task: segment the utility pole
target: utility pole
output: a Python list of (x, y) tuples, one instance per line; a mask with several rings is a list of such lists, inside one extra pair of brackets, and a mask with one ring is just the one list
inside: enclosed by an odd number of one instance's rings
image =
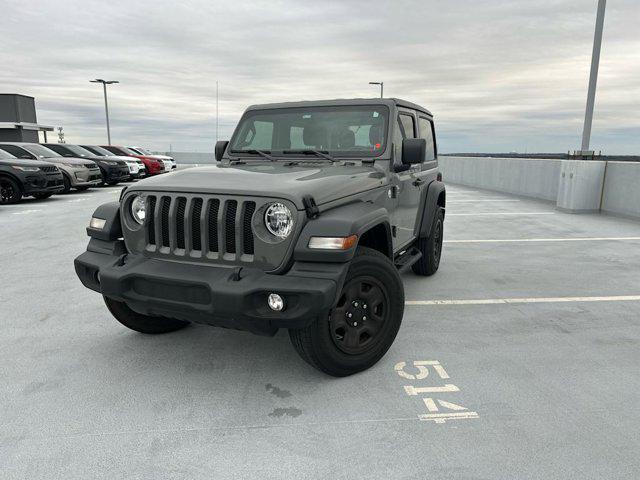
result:
[(219, 83), (220, 82), (216, 81), (216, 142), (218, 142), (219, 138)]
[(92, 83), (101, 83), (103, 86), (104, 98), (105, 108), (106, 120), (108, 140), (108, 145), (111, 145), (110, 129), (109, 114), (108, 108), (107, 91), (106, 85), (115, 84), (119, 83), (119, 81), (106, 81), (102, 79), (97, 79), (89, 81)]
[(384, 82), (369, 82), (370, 85), (379, 85), (380, 87), (380, 98), (383, 98), (383, 92)]
[(606, 0), (599, 0), (596, 22), (590, 74), (584, 124), (581, 149), (581, 154), (586, 155), (589, 150), (593, 116), (596, 90), (602, 39), (604, 20), (606, 5)]

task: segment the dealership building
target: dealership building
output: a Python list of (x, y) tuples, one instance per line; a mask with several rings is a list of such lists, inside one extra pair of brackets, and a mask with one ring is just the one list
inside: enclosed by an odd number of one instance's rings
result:
[(0, 94), (0, 142), (39, 142), (39, 132), (43, 132), (44, 141), (47, 142), (47, 132), (53, 131), (55, 127), (38, 124), (36, 115), (35, 102), (33, 97), (17, 94)]

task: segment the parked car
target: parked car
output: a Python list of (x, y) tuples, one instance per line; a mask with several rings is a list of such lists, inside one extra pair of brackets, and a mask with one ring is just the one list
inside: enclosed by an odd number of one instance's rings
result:
[(32, 196), (38, 199), (44, 199), (62, 191), (64, 187), (62, 174), (55, 164), (44, 162), (38, 162), (31, 160), (21, 160), (5, 151), (0, 149), (0, 204), (12, 204), (17, 203), (24, 197)]
[(97, 164), (91, 160), (78, 158), (70, 158), (62, 156), (48, 148), (36, 143), (24, 143), (18, 142), (14, 143), (4, 142), (0, 144), (0, 149), (4, 150), (20, 159), (45, 161), (53, 163), (59, 168), (63, 175), (63, 188), (62, 193), (68, 193), (71, 188), (79, 190), (85, 190), (91, 187), (102, 185), (102, 176), (99, 168)]
[(104, 145), (101, 147), (117, 155), (134, 157), (139, 159), (144, 162), (148, 176), (156, 175), (167, 172), (166, 171), (165, 163), (158, 159), (151, 156), (141, 155), (126, 148), (121, 146), (108, 146)]
[(241, 329), (272, 336), (281, 328), (287, 328), (294, 348), (306, 362), (329, 375), (346, 376), (373, 366), (388, 351), (401, 325), (405, 302), (401, 272), (411, 269), (418, 275), (433, 275), (439, 268), (442, 248), (446, 190), (439, 173), (433, 118), (427, 109), (400, 99), (355, 99), (251, 106), (242, 116), (230, 142), (217, 142), (215, 150), (219, 165), (182, 170), (133, 185), (123, 192), (119, 202), (105, 203), (94, 212), (87, 230), (91, 238), (86, 252), (75, 259), (76, 273), (85, 286), (101, 293), (111, 314), (127, 328), (146, 333), (164, 333), (180, 329), (192, 322)]
[[(120, 182), (129, 180), (130, 176), (130, 168), (125, 161), (109, 156), (98, 156), (87, 150), (81, 147), (76, 145), (53, 143), (47, 143), (43, 145), (64, 157), (71, 157), (87, 159), (95, 162), (100, 169), (102, 177), (103, 183), (109, 185), (116, 185)], [(130, 162), (134, 164), (137, 171), (137, 164)]]
[(170, 162), (171, 165), (171, 169), (176, 169), (176, 163), (173, 157), (165, 155), (153, 153), (146, 149), (139, 147), (129, 147), (129, 146), (125, 147), (132, 151), (136, 152), (142, 155), (145, 155), (160, 159), (164, 162)]
[[(142, 160), (134, 157), (117, 155), (99, 146), (81, 145), (80, 146), (98, 156), (109, 156), (126, 162), (129, 167), (130, 179), (141, 179), (147, 176), (146, 167)], [(134, 162), (137, 167), (137, 169), (133, 166)]]

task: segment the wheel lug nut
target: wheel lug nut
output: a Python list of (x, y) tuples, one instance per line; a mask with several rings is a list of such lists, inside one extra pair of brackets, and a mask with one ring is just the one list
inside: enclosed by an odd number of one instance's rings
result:
[(365, 304), (363, 304), (363, 309), (366, 309), (367, 307), (367, 305)]
[(353, 325), (355, 327), (359, 324), (356, 322), (354, 322)]
[(352, 313), (347, 313), (347, 317), (350, 318), (352, 317)]
[(365, 317), (364, 315), (362, 318), (362, 321), (366, 321), (367, 319), (366, 315)]
[(359, 305), (357, 301), (354, 301), (353, 304), (354, 307), (358, 307), (358, 305)]

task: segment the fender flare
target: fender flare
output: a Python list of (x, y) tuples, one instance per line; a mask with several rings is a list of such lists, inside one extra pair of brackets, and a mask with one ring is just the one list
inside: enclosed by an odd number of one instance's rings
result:
[[(440, 208), (444, 209), (446, 205), (446, 188), (444, 183), (436, 180), (433, 180), (425, 190), (425, 198), (423, 202), (421, 224), (420, 222), (419, 238), (426, 238), (430, 236), (434, 217), (439, 207)], [(438, 202), (442, 193), (443, 197), (442, 206)]]
[(105, 220), (105, 226), (101, 229), (97, 229), (89, 227), (86, 229), (88, 236), (99, 240), (108, 241), (113, 241), (117, 240), (123, 236), (122, 231), (120, 217), (120, 206), (119, 202), (108, 202), (97, 207), (92, 216), (93, 217)]
[(361, 201), (344, 205), (325, 211), (317, 218), (307, 222), (300, 234), (295, 245), (293, 257), (294, 261), (323, 262), (349, 262), (353, 257), (358, 244), (347, 250), (308, 249), (309, 239), (314, 236), (325, 237), (347, 237), (355, 234), (360, 239), (364, 233), (381, 224), (386, 232), (389, 251), (392, 251), (391, 241), (391, 231), (388, 211), (384, 208), (371, 203)]

